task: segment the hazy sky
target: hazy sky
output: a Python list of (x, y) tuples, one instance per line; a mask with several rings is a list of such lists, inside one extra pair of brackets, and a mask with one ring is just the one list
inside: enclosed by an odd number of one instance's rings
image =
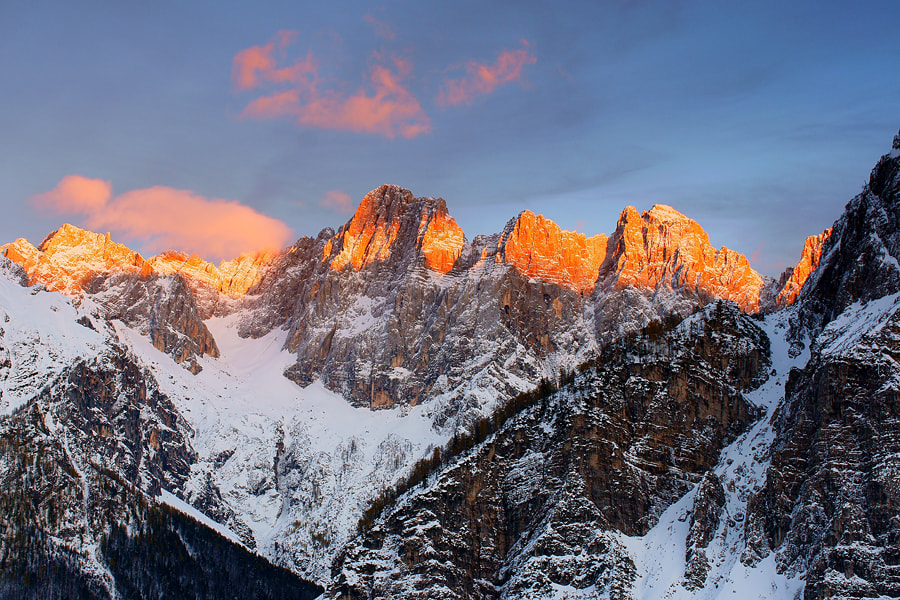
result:
[(395, 2), (376, 5), (353, 2), (12, 2), (0, 3), (1, 110), (0, 115), (0, 242), (24, 236), (36, 243), (64, 221), (113, 232), (113, 237), (147, 253), (175, 244), (216, 259), (266, 238), (282, 242), (343, 224), (365, 193), (383, 183), (397, 183), (419, 196), (441, 196), (469, 237), (497, 231), (523, 208), (542, 213), (567, 229), (611, 234), (622, 207), (667, 203), (703, 224), (715, 246), (727, 245), (750, 256), (755, 267), (771, 276), (797, 260), (804, 237), (830, 225), (858, 190), (900, 126), (900, 2)]

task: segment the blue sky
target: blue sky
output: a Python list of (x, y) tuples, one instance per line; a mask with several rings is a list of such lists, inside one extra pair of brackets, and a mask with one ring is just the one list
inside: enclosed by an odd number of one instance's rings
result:
[[(0, 9), (0, 50), (3, 84), (0, 157), (1, 242), (24, 236), (36, 243), (63, 221), (111, 228), (114, 237), (150, 254), (164, 241), (183, 239), (152, 233), (152, 227), (210, 228), (200, 209), (222, 210), (237, 203), (285, 224), (291, 238), (342, 225), (365, 193), (383, 183), (401, 184), (418, 196), (441, 196), (468, 236), (495, 232), (526, 207), (586, 234), (613, 232), (620, 209), (667, 203), (703, 224), (716, 246), (726, 245), (753, 257), (753, 266), (772, 276), (798, 259), (804, 237), (828, 227), (858, 190), (900, 126), (900, 6), (895, 2), (619, 2), (306, 3), (302, 2), (4, 3)], [(37, 201), (67, 176), (101, 180), (110, 184), (106, 214), (65, 211), (61, 205)], [(252, 48), (274, 65), (252, 71), (242, 87), (236, 56)], [(152, 216), (186, 198), (196, 203), (189, 219)], [(294, 95), (280, 110), (253, 110), (255, 100)], [(148, 227), (120, 226), (114, 219), (128, 210), (143, 216)], [(150, 189), (167, 191), (160, 208), (137, 206), (157, 196), (135, 193)], [(349, 116), (359, 100), (372, 111), (369, 120)]]

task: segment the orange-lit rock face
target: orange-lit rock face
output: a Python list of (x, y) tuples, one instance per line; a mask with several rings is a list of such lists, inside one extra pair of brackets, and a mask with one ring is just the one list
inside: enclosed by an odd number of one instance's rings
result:
[(552, 221), (528, 211), (520, 214), (512, 228), (508, 227), (502, 235), (498, 247), (497, 260), (513, 265), (519, 272), (529, 278), (537, 278), (582, 292), (590, 292), (594, 287), (600, 266), (605, 259), (608, 239), (606, 235), (600, 234), (589, 238), (580, 233), (562, 230)]
[(154, 270), (166, 275), (177, 272), (188, 278), (202, 283), (218, 291), (234, 297), (239, 297), (247, 293), (262, 278), (262, 267), (273, 260), (275, 253), (267, 252), (244, 254), (230, 261), (224, 261), (217, 267), (197, 256), (175, 251), (169, 251), (151, 258), (147, 261)]
[(762, 278), (751, 266), (745, 256), (725, 247), (717, 250), (710, 245), (708, 236), (699, 224), (670, 207), (656, 204), (651, 210), (640, 214), (631, 206), (621, 213), (610, 249), (618, 287), (629, 286), (646, 289), (654, 289), (662, 287), (690, 289), (702, 294), (735, 301), (745, 312), (758, 311), (760, 295), (764, 282)]
[(459, 257), (465, 242), (465, 235), (454, 219), (444, 212), (438, 212), (430, 216), (424, 214), (419, 228), (420, 236), (420, 248), (425, 260), (426, 266), (434, 271), (445, 274), (451, 270)]
[(18, 238), (12, 243), (0, 246), (0, 251), (7, 258), (23, 267), (27, 275), (34, 271), (34, 269), (40, 259), (42, 253), (24, 238)]
[(150, 274), (150, 268), (141, 255), (120, 244), (111, 241), (108, 235), (97, 234), (66, 224), (48, 236), (39, 247), (35, 248), (24, 239), (2, 247), (3, 254), (23, 266), (29, 278), (29, 284), (41, 283), (50, 290), (72, 295), (80, 293), (84, 284), (96, 274), (114, 271), (138, 272), (144, 274)]
[(781, 307), (792, 304), (796, 299), (809, 275), (818, 267), (825, 241), (830, 237), (832, 230), (828, 228), (818, 235), (810, 236), (806, 239), (800, 260), (794, 269), (790, 277), (776, 298), (776, 305)]
[(363, 199), (343, 234), (343, 241), (340, 252), (332, 260), (331, 266), (332, 270), (340, 270), (349, 264), (355, 270), (359, 270), (373, 262), (384, 260), (390, 256), (390, 247), (396, 236), (400, 225), (399, 212), (412, 201), (412, 194), (406, 190), (401, 190), (398, 198), (392, 200), (386, 197), (395, 190), (385, 190), (385, 185), (367, 194)]
[(272, 260), (276, 254), (269, 252), (242, 255), (231, 261), (224, 261), (218, 267), (194, 255), (190, 256), (181, 252), (167, 252), (146, 260), (138, 253), (123, 245), (111, 241), (108, 235), (97, 234), (66, 224), (48, 236), (38, 249), (22, 238), (0, 248), (2, 254), (23, 267), (31, 284), (40, 283), (50, 290), (73, 296), (78, 295), (89, 280), (97, 274), (115, 272), (125, 272), (148, 276), (154, 271), (167, 275), (177, 272), (188, 278), (235, 297), (243, 295), (261, 279), (263, 266)]
[[(417, 199), (407, 190), (391, 185), (384, 185), (365, 195), (352, 219), (335, 238), (339, 251), (332, 260), (330, 268), (337, 271), (349, 265), (355, 270), (360, 270), (374, 263), (389, 260), (402, 227), (416, 222), (418, 229), (411, 232), (415, 236), (417, 252), (423, 256), (426, 267), (443, 274), (447, 273), (459, 257), (465, 240), (462, 230), (448, 214), (443, 200)], [(326, 255), (331, 251), (332, 243), (326, 246)], [(411, 220), (418, 215), (416, 221)]]

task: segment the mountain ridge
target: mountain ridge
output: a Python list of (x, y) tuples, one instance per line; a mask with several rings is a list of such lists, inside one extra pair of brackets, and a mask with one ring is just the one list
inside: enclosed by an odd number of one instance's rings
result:
[[(365, 207), (341, 229), (298, 240), (283, 253), (235, 268), (235, 282), (258, 269), (259, 279), (237, 298), (216, 286), (215, 272), (184, 254), (164, 257), (197, 274), (142, 272), (147, 261), (102, 235), (68, 229), (31, 254), (24, 243), (3, 248), (33, 270), (56, 256), (70, 269), (59, 277), (82, 288), (69, 297), (30, 283), (26, 268), (3, 256), (0, 263), (0, 482), (0, 557), (32, 556), (15, 568), (71, 573), (71, 587), (102, 598), (144, 586), (177, 586), (152, 544), (162, 538), (200, 552), (190, 571), (200, 578), (235, 559), (234, 541), (326, 588), (329, 597), (448, 597), (452, 592), (486, 598), (722, 599), (742, 596), (791, 598), (870, 597), (900, 595), (896, 458), (900, 453), (900, 366), (900, 134), (821, 244), (808, 242), (801, 256), (811, 270), (793, 304), (776, 311), (774, 288), (727, 248), (714, 249), (700, 226), (668, 206), (625, 210), (600, 262), (601, 242), (564, 231), (533, 213), (520, 213), (501, 233), (466, 241), (449, 222), (445, 203), (390, 186), (376, 189)], [(426, 456), (433, 469), (377, 511), (368, 510), (384, 491), (401, 484)], [(202, 516), (196, 528), (160, 509), (167, 503)], [(588, 294), (578, 288), (597, 263), (596, 283)], [(266, 570), (261, 590), (286, 574)], [(209, 521), (227, 536), (210, 544)], [(365, 527), (355, 528), (362, 514), (376, 515)], [(470, 445), (454, 443), (478, 429)], [(532, 401), (513, 402), (524, 391)]]

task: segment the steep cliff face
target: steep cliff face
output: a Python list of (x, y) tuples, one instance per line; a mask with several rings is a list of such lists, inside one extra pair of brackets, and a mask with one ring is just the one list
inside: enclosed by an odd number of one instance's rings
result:
[(786, 279), (782, 284), (775, 301), (777, 307), (784, 307), (793, 304), (796, 300), (807, 279), (818, 266), (820, 262), (825, 241), (830, 237), (833, 229), (829, 228), (817, 235), (809, 236), (805, 241), (800, 260), (796, 266), (791, 269)]
[(900, 353), (900, 273), (896, 259), (900, 245), (900, 133), (890, 154), (881, 158), (864, 189), (849, 204), (824, 245), (822, 260), (801, 291), (792, 324), (792, 339), (811, 339), (811, 357), (805, 368), (792, 372), (776, 422), (777, 435), (763, 489), (753, 498), (746, 524), (749, 542), (746, 559), (751, 565), (773, 553), (781, 571), (791, 574), (804, 574), (806, 599), (837, 597), (895, 597), (900, 595), (900, 530), (897, 525), (900, 503), (896, 463), (900, 450), (900, 370), (895, 359)]
[[(559, 369), (552, 356), (560, 355), (565, 365), (592, 343), (584, 319), (584, 298), (571, 286), (532, 277), (541, 260), (559, 261), (550, 247), (540, 247), (524, 239), (539, 239), (543, 233), (524, 225), (509, 227), (511, 236), (479, 238), (468, 245), (442, 199), (418, 198), (395, 186), (382, 186), (366, 196), (353, 218), (336, 234), (326, 230), (315, 240), (301, 239), (274, 262), (273, 270), (258, 284), (259, 297), (243, 324), (243, 332), (258, 336), (280, 325), (289, 329), (288, 348), (297, 354), (297, 362), (286, 374), (303, 386), (320, 378), (330, 387), (356, 403), (377, 408), (443, 397), (454, 405), (446, 411), (454, 415), (461, 406), (479, 409), (494, 392), (507, 393), (527, 388), (549, 371)], [(581, 263), (571, 272), (581, 279), (591, 255), (583, 237), (563, 231), (541, 218), (540, 226), (553, 232), (557, 241), (572, 238), (571, 249)], [(506, 261), (522, 266), (524, 274)]]
[(855, 301), (867, 301), (895, 292), (900, 284), (900, 268), (896, 259), (900, 254), (900, 157), (900, 134), (894, 138), (894, 150), (879, 160), (862, 191), (847, 204), (844, 213), (832, 227), (832, 232), (823, 245), (819, 267), (808, 279), (798, 298), (800, 307), (798, 327), (807, 327), (811, 337)]
[(580, 233), (562, 230), (553, 222), (529, 211), (524, 211), (504, 229), (501, 235), (495, 260), (509, 264), (526, 278), (537, 278), (543, 281), (570, 288), (580, 293), (592, 291), (596, 282), (598, 270), (606, 255), (608, 237), (602, 234), (590, 237)]
[(456, 598), (551, 597), (554, 589), (569, 589), (578, 594), (627, 593), (634, 580), (634, 565), (614, 532), (640, 536), (651, 527), (665, 508), (692, 487), (718, 460), (719, 450), (754, 419), (757, 411), (741, 395), (765, 379), (769, 363), (768, 337), (731, 303), (713, 306), (665, 334), (654, 329), (606, 349), (596, 365), (579, 373), (573, 382), (524, 412), (467, 455), (453, 459), (423, 490), (410, 491), (374, 528), (353, 541), (335, 569), (334, 597), (373, 598)]
[(443, 199), (415, 199), (411, 192), (394, 185), (383, 185), (369, 193), (364, 197), (353, 218), (336, 235), (330, 246), (326, 246), (324, 253), (330, 260), (330, 269), (339, 271), (348, 266), (357, 271), (375, 265), (406, 266), (410, 259), (442, 275), (451, 270), (465, 243), (464, 233), (448, 213)]
[(83, 289), (96, 304), (98, 315), (107, 322), (117, 320), (147, 336), (155, 347), (169, 355), (176, 361), (195, 373), (201, 369), (197, 359), (205, 355), (216, 357), (220, 354), (215, 340), (203, 320), (203, 316), (187, 283), (179, 274), (164, 277), (154, 272), (146, 277), (135, 277), (125, 273), (115, 272), (107, 274), (97, 274)]
[(746, 526), (750, 536), (749, 564), (754, 564), (774, 551), (779, 568), (790, 575), (805, 574), (805, 596), (808, 600), (832, 597), (897, 597), (900, 593), (900, 522), (900, 481), (895, 474), (900, 453), (900, 372), (894, 359), (900, 352), (900, 305), (897, 294), (870, 301), (867, 307), (856, 303), (828, 325), (813, 344), (812, 357), (804, 369), (793, 371), (785, 391), (785, 402), (776, 419), (777, 436), (763, 490), (752, 500)]
[(610, 250), (600, 274), (604, 289), (629, 287), (646, 290), (672, 289), (702, 299), (720, 298), (734, 301), (745, 312), (757, 312), (765, 280), (750, 266), (746, 256), (724, 247), (717, 250), (711, 246), (708, 236), (699, 224), (670, 207), (663, 205), (655, 205), (648, 211), (640, 213), (632, 207), (626, 208), (620, 216), (616, 230), (610, 240)]

